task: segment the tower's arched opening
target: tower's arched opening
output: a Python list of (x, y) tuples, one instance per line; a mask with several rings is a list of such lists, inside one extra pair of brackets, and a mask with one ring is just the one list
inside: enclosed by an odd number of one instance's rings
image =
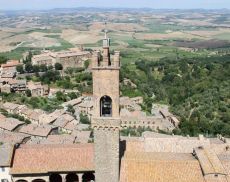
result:
[(57, 174), (51, 174), (49, 178), (49, 181), (52, 182), (62, 182), (62, 178), (61, 175)]
[(95, 181), (95, 177), (94, 174), (90, 172), (88, 172), (84, 173), (84, 175), (82, 177), (82, 181), (84, 182), (88, 182)]
[(108, 96), (103, 96), (102, 98), (101, 96), (100, 103), (100, 116), (103, 117), (112, 117), (112, 99)]
[(78, 182), (79, 180), (77, 174), (73, 173), (69, 173), (66, 177), (66, 182)]
[(45, 180), (41, 179), (36, 179), (31, 182), (45, 182)]

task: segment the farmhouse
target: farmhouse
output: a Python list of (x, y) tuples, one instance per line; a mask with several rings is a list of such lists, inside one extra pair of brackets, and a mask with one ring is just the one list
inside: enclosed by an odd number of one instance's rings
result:
[(40, 55), (33, 56), (32, 61), (33, 65), (39, 65), (44, 64), (48, 66), (50, 65), (54, 66), (56, 62), (62, 64), (64, 69), (68, 68), (69, 67), (76, 68), (80, 68), (84, 67), (84, 62), (89, 59), (91, 58), (91, 53), (86, 51), (72, 50), (68, 50), (70, 51), (52, 52), (48, 51)]

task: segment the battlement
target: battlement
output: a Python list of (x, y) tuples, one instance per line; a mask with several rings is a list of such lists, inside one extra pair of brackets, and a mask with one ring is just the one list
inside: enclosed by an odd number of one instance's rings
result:
[(102, 57), (100, 51), (98, 51), (94, 52), (92, 60), (92, 69), (120, 69), (120, 51), (116, 51), (115, 50), (114, 55), (111, 56), (109, 52), (108, 53), (109, 49), (108, 48), (104, 48), (103, 54)]

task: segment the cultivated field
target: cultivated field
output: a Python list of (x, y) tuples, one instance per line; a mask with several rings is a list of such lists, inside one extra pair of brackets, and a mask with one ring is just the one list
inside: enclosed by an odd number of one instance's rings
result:
[[(107, 29), (111, 40), (112, 49), (118, 49), (128, 54), (131, 52), (138, 55), (144, 55), (145, 58), (157, 60), (162, 57), (169, 56), (178, 56), (178, 54), (182, 56), (202, 56), (212, 54), (220, 49), (228, 49), (230, 38), (230, 20), (229, 16), (230, 12), (226, 11), (182, 11), (138, 10), (90, 10), (58, 10), (47, 12), (17, 12), (8, 14), (8, 12), (0, 12), (0, 53), (11, 58), (20, 58), (23, 51), (30, 50), (38, 50), (45, 49), (62, 50), (82, 45), (86, 48), (97, 49), (101, 48), (101, 40), (104, 36), (104, 30)], [(125, 61), (128, 59), (123, 55)]]

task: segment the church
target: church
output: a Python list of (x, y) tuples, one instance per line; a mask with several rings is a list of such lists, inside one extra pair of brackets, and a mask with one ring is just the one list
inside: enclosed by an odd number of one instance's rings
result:
[(120, 114), (119, 101), (120, 95), (119, 82), (119, 74), (121, 65), (120, 60), (120, 52), (115, 51), (113, 56), (110, 53), (110, 40), (106, 34), (103, 43), (103, 53), (101, 57), (100, 52), (94, 52), (92, 60), (93, 88), (93, 98), (94, 108), (91, 126), (94, 132), (94, 143), (69, 145), (22, 145), (15, 147), (14, 151), (10, 173), (14, 182), (90, 182), (94, 181), (99, 182), (215, 182), (219, 181), (224, 182), (230, 182), (230, 144), (227, 138), (220, 136), (216, 138), (206, 138), (201, 135), (198, 137), (186, 137), (160, 134), (151, 132), (145, 132), (142, 137), (137, 138), (133, 137), (120, 137)]

